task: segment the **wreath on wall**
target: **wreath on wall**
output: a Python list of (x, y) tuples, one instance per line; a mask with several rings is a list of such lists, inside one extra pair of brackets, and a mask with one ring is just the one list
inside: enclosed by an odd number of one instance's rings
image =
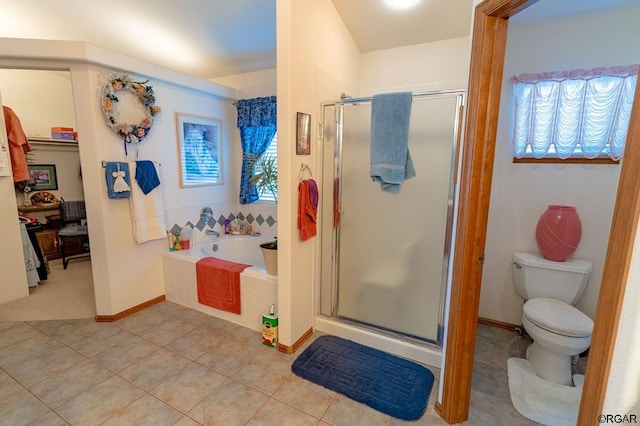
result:
[[(103, 87), (101, 94), (101, 103), (104, 117), (108, 126), (119, 136), (122, 138), (125, 145), (125, 152), (127, 143), (139, 143), (147, 137), (153, 124), (154, 116), (161, 112), (161, 108), (155, 105), (155, 97), (152, 86), (147, 85), (148, 81), (138, 82), (131, 80), (128, 75), (111, 75), (106, 83)], [(118, 121), (119, 114), (114, 108), (114, 104), (119, 102), (118, 92), (127, 91), (135, 95), (145, 110), (145, 115), (139, 123), (135, 124), (126, 123)]]

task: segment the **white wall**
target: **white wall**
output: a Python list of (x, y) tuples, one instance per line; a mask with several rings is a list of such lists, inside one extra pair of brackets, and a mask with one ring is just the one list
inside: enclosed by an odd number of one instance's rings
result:
[(470, 37), (460, 37), (452, 39), (365, 53), (361, 55), (360, 90), (361, 96), (370, 96), (380, 92), (401, 91), (406, 90), (415, 92), (441, 90), (464, 89), (467, 85), (470, 49)]
[(549, 20), (535, 24), (510, 25), (509, 30), (496, 149), (479, 316), (514, 324), (520, 324), (522, 300), (513, 289), (511, 278), (511, 256), (514, 251), (538, 252), (535, 236), (535, 228), (539, 217), (549, 204), (564, 204), (576, 206), (583, 225), (582, 239), (573, 257), (590, 260), (594, 265), (588, 286), (577, 307), (588, 315), (594, 317), (605, 258), (620, 169), (620, 165), (556, 164), (513, 164), (511, 147), (512, 121), (512, 91), (507, 79), (514, 74), (629, 64), (636, 63), (640, 49), (632, 43), (625, 43), (620, 40), (640, 39), (640, 28), (636, 25), (640, 16), (640, 8), (635, 7), (616, 12), (570, 16), (560, 20)]
[(260, 97), (272, 96), (276, 94), (277, 90), (277, 77), (275, 68), (233, 75), (212, 79), (210, 80), (220, 84), (238, 90), (240, 99), (250, 99)]
[[(279, 275), (278, 305), (281, 321), (279, 330), (281, 344), (292, 345), (308, 330), (313, 326), (313, 290), (315, 286), (319, 239), (315, 238), (301, 243), (296, 229), (298, 173), (302, 162), (307, 163), (315, 173), (320, 170), (320, 161), (317, 128), (320, 101), (339, 98), (341, 92), (357, 94), (359, 51), (332, 4), (330, 0), (276, 0), (277, 29), (277, 69), (279, 173), (278, 183), (279, 189), (278, 205)], [(312, 137), (311, 156), (296, 156), (295, 151), (295, 125), (296, 111), (312, 115)]]

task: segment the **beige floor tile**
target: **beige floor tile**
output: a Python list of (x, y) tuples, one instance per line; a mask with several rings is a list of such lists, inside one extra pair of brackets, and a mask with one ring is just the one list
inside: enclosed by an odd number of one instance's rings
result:
[(139, 335), (153, 343), (162, 346), (164, 346), (185, 335), (194, 330), (196, 326), (190, 323), (171, 317), (164, 322), (152, 326), (143, 333)]
[(172, 426), (201, 426), (201, 423), (197, 422), (186, 415), (182, 417)]
[(274, 399), (270, 399), (247, 423), (248, 426), (262, 426), (283, 425), (316, 426), (320, 420), (306, 413), (305, 413)]
[(236, 380), (271, 396), (292, 374), (290, 362), (272, 354), (262, 356), (256, 356), (235, 372), (232, 377)]
[(36, 357), (26, 359), (21, 363), (5, 369), (9, 374), (26, 387), (30, 387), (55, 375), (85, 360), (84, 356), (65, 346), (56, 347)]
[(19, 323), (0, 332), (0, 349), (10, 348), (22, 341), (28, 341), (42, 337), (42, 333), (37, 329), (26, 323)]
[(230, 376), (254, 357), (256, 356), (255, 352), (251, 351), (245, 343), (225, 339), (214, 349), (204, 354), (195, 361), (199, 363), (215, 370), (223, 375)]
[(140, 335), (141, 334), (153, 326), (161, 323), (173, 317), (165, 313), (145, 309), (132, 315), (117, 321), (113, 324), (134, 334)]
[(0, 370), (0, 401), (5, 399), (12, 395), (17, 393), (23, 390), (23, 386), (22, 386), (7, 374), (4, 371)]
[(89, 357), (90, 357), (107, 348), (118, 344), (132, 337), (132, 334), (116, 327), (110, 326), (97, 328), (76, 342), (68, 343), (67, 344), (76, 350)]
[(508, 386), (507, 368), (496, 367), (492, 365), (476, 361), (474, 363), (472, 382), (472, 389), (489, 394), (502, 399), (510, 400), (510, 394)]
[(468, 421), (463, 424), (472, 425), (488, 425), (530, 426), (529, 420), (519, 414), (513, 407), (510, 401), (495, 397), (482, 392), (472, 390)]
[(301, 378), (295, 375), (291, 375), (283, 385), (273, 394), (273, 398), (278, 400), (307, 413), (317, 418), (321, 418), (337, 394), (333, 391)]
[(225, 381), (226, 377), (208, 368), (198, 364), (192, 363), (167, 379), (152, 390), (150, 393), (170, 406), (184, 413), (186, 413), (205, 398), (211, 392)]
[(120, 377), (113, 376), (56, 409), (56, 413), (72, 425), (80, 425), (99, 424), (106, 420), (120, 410), (126, 407), (142, 396), (144, 392), (135, 386)]
[(201, 356), (207, 352), (224, 343), (226, 339), (212, 330), (204, 328), (198, 328), (173, 341), (169, 344), (165, 346), (168, 349), (180, 354), (185, 357), (194, 360)]
[(48, 413), (44, 415), (39, 417), (33, 421), (27, 424), (27, 426), (65, 426), (69, 424), (50, 410)]
[(169, 315), (173, 317), (177, 317), (183, 313), (187, 311), (193, 311), (188, 308), (172, 302), (165, 301), (160, 303), (155, 304), (146, 309), (150, 312), (162, 314)]
[(114, 374), (91, 360), (85, 359), (79, 363), (44, 380), (35, 385), (30, 388), (31, 392), (50, 407), (57, 407), (77, 396), (81, 393), (88, 390), (99, 383), (111, 377)]
[(326, 412), (322, 418), (323, 421), (335, 426), (341, 426), (364, 425), (372, 426), (377, 425), (384, 426), (388, 424), (390, 420), (390, 416), (386, 415), (371, 408), (364, 404), (357, 402), (339, 394), (330, 405)]
[(177, 318), (195, 325), (201, 327), (199, 326), (204, 326), (211, 320), (211, 316), (196, 310), (190, 309), (185, 309), (181, 311), (170, 314), (175, 318)]
[(140, 425), (169, 426), (174, 424), (182, 415), (181, 413), (158, 400), (147, 394), (137, 400), (119, 411), (102, 424), (104, 426), (123, 426)]
[(17, 425), (26, 424), (47, 413), (50, 410), (22, 387), (15, 392), (0, 400), (0, 424), (5, 425)]
[(118, 372), (146, 358), (162, 348), (138, 336), (133, 336), (96, 354), (92, 357), (95, 361), (114, 372)]
[(188, 413), (189, 417), (203, 424), (218, 424), (227, 426), (240, 425), (244, 425), (265, 403), (268, 399), (268, 396), (254, 389), (232, 380), (228, 380)]
[[(22, 340), (17, 342), (10, 346), (0, 349), (0, 367), (7, 369), (23, 364), (25, 360), (37, 358), (55, 348), (62, 348), (64, 345), (46, 334), (40, 332), (27, 340)], [(0, 341), (3, 337), (0, 334)]]
[(137, 386), (148, 391), (161, 383), (169, 377), (188, 365), (191, 361), (173, 352), (164, 349), (160, 349), (147, 357), (121, 371), (119, 375), (135, 384)]

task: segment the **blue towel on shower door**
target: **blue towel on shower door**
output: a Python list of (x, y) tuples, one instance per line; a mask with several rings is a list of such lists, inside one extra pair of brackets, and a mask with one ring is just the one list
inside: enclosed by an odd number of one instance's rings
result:
[(412, 92), (407, 92), (393, 93), (374, 95), (372, 99), (371, 127), (370, 174), (373, 181), (380, 183), (382, 190), (393, 193), (399, 193), (400, 185), (406, 180), (416, 176), (408, 147), (409, 125), (411, 112)]

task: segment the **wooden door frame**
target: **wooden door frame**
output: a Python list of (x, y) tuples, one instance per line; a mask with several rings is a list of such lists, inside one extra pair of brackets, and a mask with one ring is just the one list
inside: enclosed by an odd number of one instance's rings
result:
[[(467, 420), (469, 407), (484, 253), (491, 188), (495, 145), (509, 18), (539, 0), (485, 0), (475, 8), (467, 107), (467, 115), (460, 184), (460, 190), (445, 360), (442, 377), (443, 385), (442, 401), (436, 404), (436, 410), (447, 423), (458, 423)], [(640, 165), (640, 143), (628, 143), (625, 149), (608, 247), (595, 317), (595, 322), (578, 420), (578, 425), (596, 425), (598, 416), (602, 412), (634, 242), (640, 214), (640, 182), (635, 171)], [(640, 80), (635, 97), (627, 141), (640, 141)]]

